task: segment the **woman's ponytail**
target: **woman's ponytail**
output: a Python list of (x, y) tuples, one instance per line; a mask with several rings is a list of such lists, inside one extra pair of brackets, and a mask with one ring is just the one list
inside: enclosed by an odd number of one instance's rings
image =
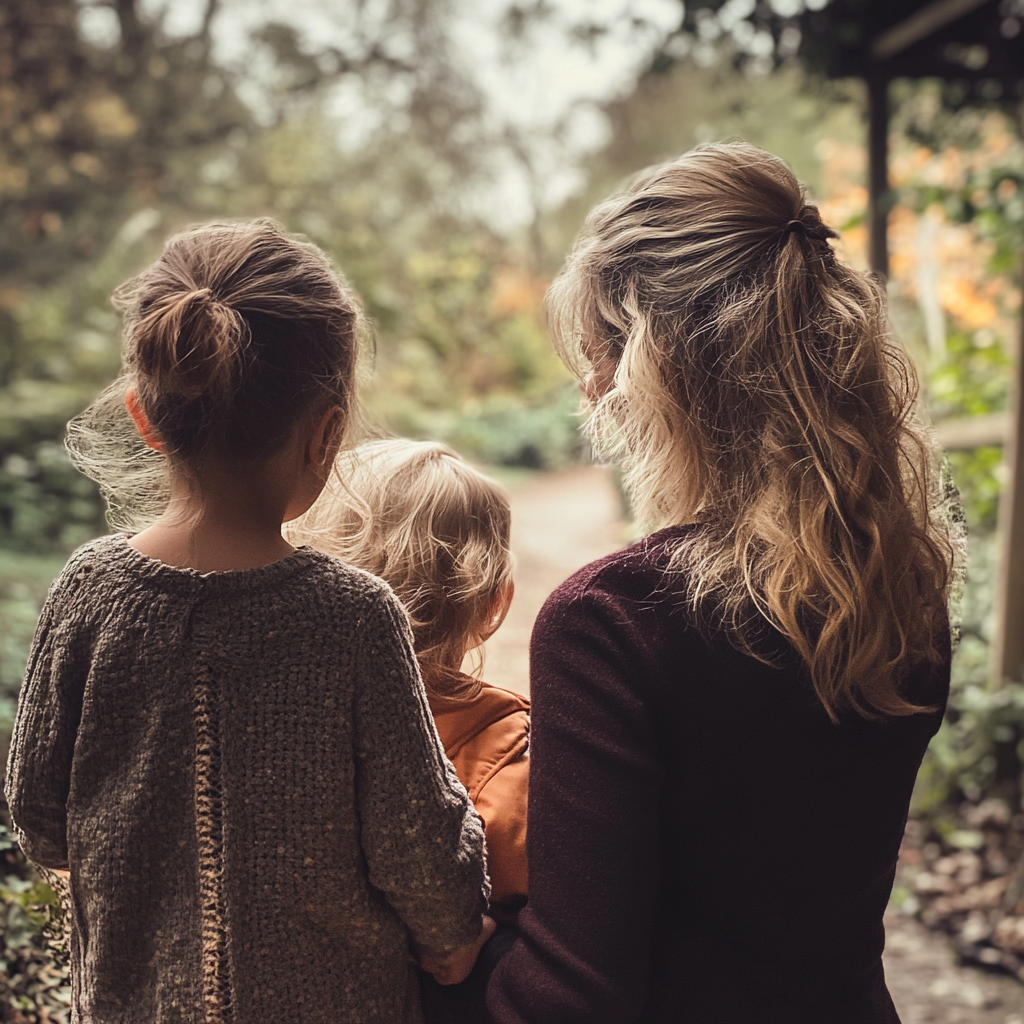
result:
[(850, 709), (865, 715), (906, 715), (922, 710), (902, 684), (915, 664), (946, 658), (946, 601), (961, 540), (957, 528), (936, 512), (946, 501), (932, 438), (917, 420), (914, 366), (889, 336), (884, 289), (878, 280), (842, 265), (828, 243), (833, 235), (787, 166), (762, 150), (741, 143), (701, 147), (672, 163), (651, 169), (593, 211), (564, 270), (548, 292), (547, 303), (557, 349), (580, 375), (614, 365), (612, 383), (595, 408), (589, 427), (596, 449), (621, 458), (633, 508), (648, 527), (697, 524), (675, 542), (672, 567), (684, 576), (695, 622), (756, 657), (775, 658), (776, 630), (802, 658), (821, 703), (832, 718)]

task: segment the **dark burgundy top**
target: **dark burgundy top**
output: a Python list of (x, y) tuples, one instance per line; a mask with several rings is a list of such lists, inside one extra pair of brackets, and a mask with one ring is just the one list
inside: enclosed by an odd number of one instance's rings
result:
[[(882, 972), (883, 914), (890, 892), (914, 779), (928, 742), (940, 724), (941, 711), (878, 722), (851, 715), (832, 725), (794, 654), (783, 668), (771, 668), (718, 640), (708, 642), (694, 630), (680, 599), (679, 578), (665, 572), (669, 542), (686, 527), (669, 529), (577, 572), (549, 598), (536, 624), (531, 647), (532, 723), (528, 842), (530, 900), (520, 917), (521, 937), (493, 972), (487, 1003), (498, 1024), (654, 1024), (897, 1024)], [(944, 707), (949, 677), (948, 659), (941, 669), (921, 668), (908, 681), (908, 696)]]

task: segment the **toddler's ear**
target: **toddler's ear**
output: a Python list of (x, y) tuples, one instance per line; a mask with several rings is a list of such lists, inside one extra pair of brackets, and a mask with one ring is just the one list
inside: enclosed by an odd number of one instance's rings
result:
[(139, 401), (134, 388), (129, 388), (125, 396), (125, 405), (140, 435), (147, 446), (160, 453), (164, 453), (164, 447), (158, 435), (148, 419)]
[(513, 598), (515, 589), (513, 580), (510, 575), (503, 584), (495, 597), (486, 626), (480, 638), (480, 643), (485, 642), (502, 624), (507, 614)]

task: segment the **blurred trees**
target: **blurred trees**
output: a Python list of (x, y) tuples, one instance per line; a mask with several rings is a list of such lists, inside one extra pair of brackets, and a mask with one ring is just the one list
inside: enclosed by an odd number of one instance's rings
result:
[[(360, 291), (378, 327), (379, 382), (369, 401), (376, 418), (410, 431), (445, 425), (434, 413), (452, 414), (468, 402), (471, 416), (489, 415), (489, 402), (537, 403), (563, 380), (543, 340), (535, 285), (526, 282), (527, 307), (509, 305), (507, 281), (519, 274), (511, 247), (466, 210), (465, 196), (483, 181), (481, 99), (452, 52), (447, 0), (400, 0), (339, 8), (334, 31), (313, 41), (290, 24), (256, 23), (239, 58), (218, 54), (217, 21), (245, 11), (208, 0), (188, 35), (170, 34), (165, 13), (135, 0), (8, 0), (0, 15), (0, 544), (28, 549), (66, 548), (103, 529), (101, 510), (92, 487), (70, 470), (60, 445), (64, 423), (117, 371), (119, 329), (106, 298), (110, 288), (154, 255), (161, 238), (187, 221), (271, 214), (329, 249)], [(544, 458), (561, 458), (572, 443), (568, 427)], [(500, 457), (516, 459), (514, 445), (505, 445)], [(531, 440), (527, 459), (538, 458)]]
[[(209, 0), (188, 33), (172, 32), (165, 14), (140, 0), (6, 0), (0, 10), (0, 755), (40, 600), (67, 550), (106, 529), (97, 489), (71, 467), (62, 446), (64, 424), (113, 378), (120, 364), (120, 324), (109, 302), (110, 289), (155, 257), (165, 236), (190, 222), (221, 217), (273, 216), (328, 249), (358, 290), (375, 325), (375, 371), (363, 394), (372, 421), (405, 434), (441, 436), (477, 459), (550, 466), (572, 456), (578, 445), (565, 376), (546, 340), (539, 303), (545, 287), (523, 263), (515, 246), (484, 223), (470, 199), (487, 185), (481, 97), (453, 51), (448, 0), (391, 0), (378, 4), (338, 5), (332, 31), (305, 36), (292, 25), (244, 21), (251, 12), (242, 4)], [(218, 48), (217, 25), (228, 17), (237, 53)]]

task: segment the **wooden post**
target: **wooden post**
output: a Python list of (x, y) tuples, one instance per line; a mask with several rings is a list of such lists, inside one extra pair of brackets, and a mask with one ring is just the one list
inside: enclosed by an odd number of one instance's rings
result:
[(1024, 676), (1024, 464), (1024, 342), (1024, 322), (1022, 322), (1021, 338), (1016, 355), (1015, 383), (1011, 409), (1010, 427), (1004, 448), (1004, 463), (1009, 473), (999, 502), (999, 533), (1000, 555), (995, 601), (990, 670), (994, 684), (1000, 684), (1007, 680), (1021, 681)]
[(887, 278), (889, 267), (888, 255), (887, 222), (890, 202), (888, 168), (889, 90), (889, 79), (881, 70), (873, 70), (867, 79), (869, 123), (868, 127), (869, 191), (868, 227), (869, 231), (869, 257), (871, 269)]

